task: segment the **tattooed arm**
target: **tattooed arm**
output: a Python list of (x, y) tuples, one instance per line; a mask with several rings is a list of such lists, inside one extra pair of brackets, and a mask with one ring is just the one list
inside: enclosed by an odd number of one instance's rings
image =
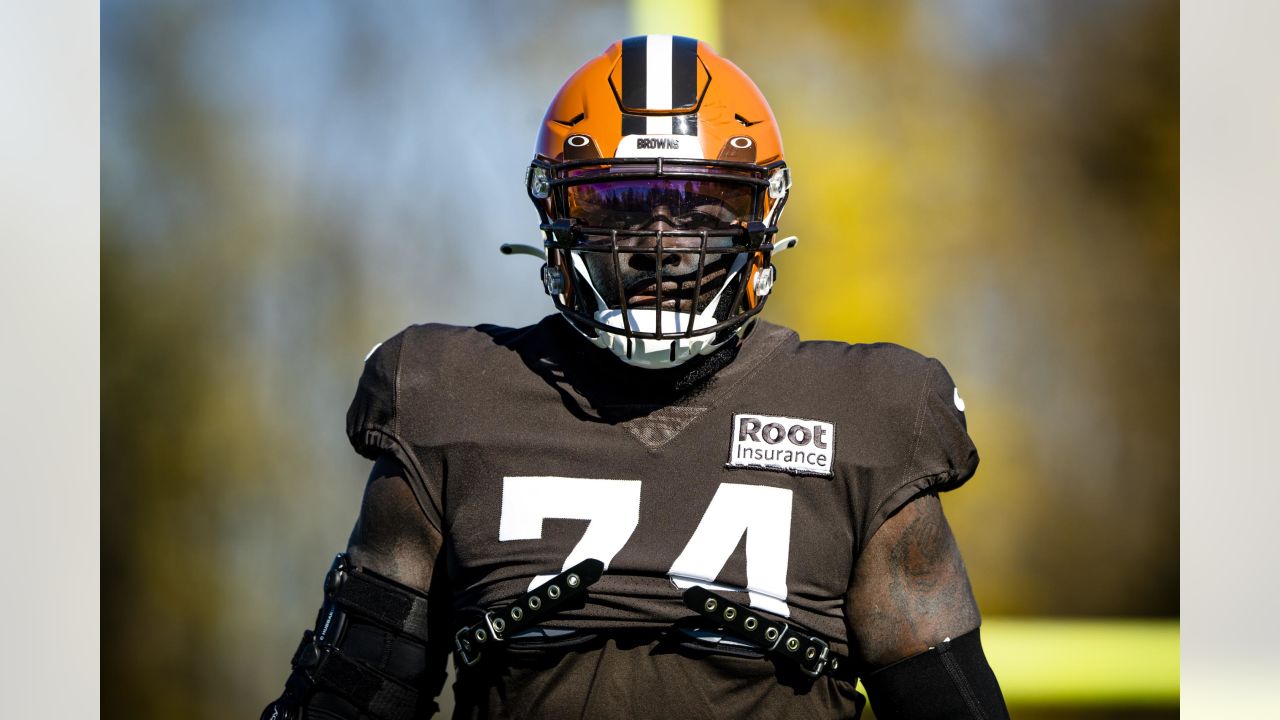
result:
[(857, 643), (856, 652), (862, 662), (868, 666), (879, 667), (927, 650), (949, 637), (957, 637), (979, 627), (980, 619), (962, 558), (936, 495), (928, 494), (913, 500), (888, 519), (872, 537), (858, 559), (846, 603), (849, 628)]
[(883, 720), (950, 718), (1000, 719), (1009, 717), (999, 685), (983, 653), (978, 630), (980, 618), (964, 564), (936, 494), (926, 494), (908, 503), (880, 527), (857, 560), (853, 580), (846, 601), (846, 616), (857, 657), (864, 669), (863, 682), (877, 717)]

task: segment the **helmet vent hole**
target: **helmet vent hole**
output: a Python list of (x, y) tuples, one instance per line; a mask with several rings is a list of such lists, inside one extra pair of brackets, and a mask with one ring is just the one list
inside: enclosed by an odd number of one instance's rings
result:
[(740, 114), (735, 114), (735, 118), (739, 123), (745, 127), (749, 127), (760, 122), (761, 121), (750, 121)]
[(585, 119), (585, 113), (580, 112), (578, 114), (566, 121), (556, 120), (557, 123), (570, 127), (575, 125)]

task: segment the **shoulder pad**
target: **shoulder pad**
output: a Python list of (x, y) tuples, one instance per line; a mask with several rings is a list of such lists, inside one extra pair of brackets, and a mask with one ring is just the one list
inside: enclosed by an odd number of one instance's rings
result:
[(399, 378), (399, 363), (404, 341), (405, 331), (385, 341), (378, 344), (366, 355), (363, 370), (353, 399), (346, 416), (346, 428), (348, 437), (354, 449), (364, 457), (375, 459), (390, 448), (389, 443), (397, 434), (396, 397)]

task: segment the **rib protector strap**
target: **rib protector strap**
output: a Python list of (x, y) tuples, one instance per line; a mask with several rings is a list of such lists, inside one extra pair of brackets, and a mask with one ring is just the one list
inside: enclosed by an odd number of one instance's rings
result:
[(708, 622), (736, 637), (747, 641), (767, 655), (798, 666), (802, 672), (812, 678), (827, 675), (854, 684), (858, 680), (852, 664), (848, 658), (833, 651), (825, 640), (757, 609), (735, 603), (705, 588), (696, 585), (685, 590), (681, 598), (687, 607), (696, 611)]
[(287, 681), (284, 694), (263, 711), (262, 720), (334, 720), (374, 718), (378, 720), (411, 720), (418, 710), (418, 698), (427, 665), (427, 596), (368, 570), (352, 566), (346, 553), (337, 555), (324, 583), (325, 599), (317, 617), (315, 630), (305, 632), (292, 660), (293, 671)]
[(505, 606), (478, 610), (482, 616), (480, 622), (459, 628), (454, 635), (455, 657), (462, 666), (471, 666), (478, 662), (485, 644), (504, 644), (508, 636), (542, 623), (571, 601), (580, 601), (588, 587), (599, 580), (604, 570), (604, 565), (600, 560), (588, 558), (565, 570)]
[(930, 720), (948, 718), (968, 718), (976, 720), (1008, 720), (1009, 716), (999, 685), (983, 653), (978, 628), (966, 634), (946, 641), (925, 652), (899, 661), (871, 673), (863, 679), (875, 716), (881, 720)]

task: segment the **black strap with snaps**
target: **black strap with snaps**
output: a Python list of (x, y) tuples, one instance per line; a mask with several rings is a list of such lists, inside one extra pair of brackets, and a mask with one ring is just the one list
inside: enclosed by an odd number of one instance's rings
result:
[(855, 683), (857, 678), (851, 660), (832, 650), (826, 641), (778, 619), (767, 617), (755, 609), (735, 603), (703, 587), (693, 585), (683, 593), (683, 603), (707, 620), (709, 624), (722, 629), (729, 635), (748, 641), (769, 656), (795, 662), (806, 675), (816, 678), (823, 675)]
[(603, 562), (595, 559), (587, 559), (565, 570), (544, 583), (522, 595), (510, 604), (480, 610), (481, 621), (460, 628), (455, 634), (454, 644), (457, 658), (463, 665), (470, 666), (477, 664), (484, 646), (504, 644), (513, 635), (536, 626), (550, 619), (560, 608), (582, 596), (587, 588), (599, 580), (604, 570)]

